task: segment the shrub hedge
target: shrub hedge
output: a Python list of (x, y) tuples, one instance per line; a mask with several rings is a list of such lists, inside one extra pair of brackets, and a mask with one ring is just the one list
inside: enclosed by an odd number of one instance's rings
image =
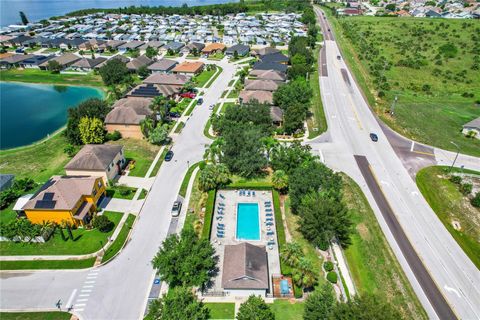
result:
[(214, 209), (216, 194), (216, 190), (210, 190), (208, 193), (208, 198), (207, 200), (205, 213), (204, 220), (204, 224), (202, 234), (202, 238), (207, 239), (211, 238), (210, 237), (212, 222)]
[(327, 277), (326, 277), (329, 282), (333, 283), (337, 283), (338, 279), (338, 278), (337, 274), (333, 271), (331, 271), (327, 273)]

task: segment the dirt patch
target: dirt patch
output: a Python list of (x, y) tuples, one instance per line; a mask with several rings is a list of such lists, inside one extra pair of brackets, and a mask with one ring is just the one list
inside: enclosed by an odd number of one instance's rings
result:
[(371, 238), (371, 236), (368, 227), (364, 224), (366, 223), (361, 223), (356, 226), (356, 228), (357, 230), (362, 239), (366, 240), (370, 240)]
[(452, 223), (453, 228), (458, 231), (462, 230), (461, 229), (461, 225), (459, 221), (455, 220), (453, 220)]

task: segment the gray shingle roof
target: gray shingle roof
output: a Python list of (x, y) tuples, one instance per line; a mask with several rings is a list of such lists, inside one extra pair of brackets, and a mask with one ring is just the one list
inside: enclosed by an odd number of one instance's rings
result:
[(64, 168), (72, 170), (106, 170), (123, 147), (119, 145), (98, 145), (88, 144), (83, 147), (67, 164)]
[(152, 64), (148, 67), (149, 70), (158, 71), (168, 71), (174, 68), (178, 63), (178, 62), (173, 60), (167, 59), (161, 59), (156, 62)]
[(153, 114), (149, 107), (152, 99), (146, 98), (132, 97), (120, 99), (113, 105), (113, 109), (107, 115), (105, 121), (106, 124), (133, 124), (138, 125), (148, 115)]
[(480, 129), (480, 117), (477, 118), (463, 125), (464, 128), (473, 128)]

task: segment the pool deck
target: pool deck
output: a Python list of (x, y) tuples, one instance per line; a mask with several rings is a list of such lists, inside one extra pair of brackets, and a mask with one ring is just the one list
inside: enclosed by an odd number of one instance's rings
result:
[[(215, 206), (212, 225), (211, 241), (219, 258), (218, 265), (219, 271), (217, 276), (213, 281), (213, 285), (209, 291), (221, 292), (223, 289), (221, 285), (223, 267), (224, 249), (224, 245), (233, 245), (246, 242), (256, 245), (262, 245), (266, 247), (268, 258), (269, 277), (270, 287), (270, 293), (273, 294), (272, 279), (272, 275), (281, 275), (279, 256), (279, 252), (274, 219), (273, 224), (269, 231), (265, 224), (266, 220), (266, 214), (264, 202), (269, 200), (272, 204), (271, 207), (273, 211), (273, 201), (271, 191), (265, 191), (255, 190), (256, 196), (241, 196), (238, 190), (218, 190), (215, 201)], [(260, 240), (236, 240), (237, 214), (237, 207), (238, 203), (258, 203), (260, 220)], [(224, 238), (217, 238), (217, 227), (219, 222), (225, 224), (224, 233)], [(217, 220), (218, 214), (217, 210), (219, 203), (225, 203), (223, 218), (221, 221)], [(273, 238), (274, 244), (272, 249), (269, 249), (267, 243)], [(275, 232), (273, 236), (266, 236), (267, 231)], [(226, 198), (222, 199), (221, 195)]]

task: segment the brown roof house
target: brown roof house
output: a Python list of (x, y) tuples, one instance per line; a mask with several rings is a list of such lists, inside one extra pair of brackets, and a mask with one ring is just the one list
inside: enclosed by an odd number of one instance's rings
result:
[(285, 82), (286, 80), (286, 74), (275, 70), (252, 70), (249, 75), (255, 77), (256, 79), (263, 80), (270, 80), (280, 82)]
[(211, 43), (209, 44), (208, 44), (200, 51), (204, 54), (211, 55), (209, 54), (214, 54), (220, 52), (222, 52), (226, 50), (226, 46), (222, 43)]
[(248, 296), (252, 294), (264, 296), (269, 288), (268, 261), (265, 246), (256, 246), (246, 242), (235, 245), (225, 245), (224, 250), (224, 255), (222, 277), (222, 288), (228, 293), (233, 296)]
[(153, 98), (159, 96), (163, 96), (167, 98), (175, 98), (175, 96), (181, 92), (182, 86), (172, 85), (165, 85), (159, 84), (145, 83), (137, 86), (130, 91), (126, 96), (133, 97), (140, 97)]
[(247, 90), (252, 90), (269, 91), (273, 92), (277, 90), (279, 86), (278, 82), (277, 82), (270, 80), (254, 80), (246, 79), (244, 89)]
[(143, 139), (143, 136), (140, 125), (141, 121), (153, 113), (149, 107), (153, 99), (140, 97), (129, 97), (118, 100), (113, 106), (111, 111), (106, 115), (105, 124), (106, 130), (109, 132), (119, 131), (123, 138), (130, 138)]
[(239, 102), (243, 103), (247, 103), (252, 102), (256, 100), (260, 103), (265, 103), (269, 105), (273, 105), (273, 93), (272, 91), (252, 90), (242, 90), (239, 95)]
[(98, 65), (107, 60), (106, 58), (102, 57), (98, 57), (94, 59), (87, 58), (83, 58), (72, 64), (70, 68), (74, 70), (81, 71), (91, 71)]
[(173, 74), (174, 73), (185, 75), (192, 75), (200, 73), (204, 68), (205, 64), (204, 63), (199, 61), (194, 61), (196, 62), (184, 62), (175, 66), (176, 67), (172, 69)]
[(72, 53), (67, 53), (60, 56), (51, 59), (39, 65), (40, 69), (45, 70), (48, 68), (48, 65), (50, 61), (56, 61), (61, 65), (62, 69), (64, 69), (72, 65), (76, 62), (82, 58)]
[(126, 64), (127, 68), (131, 71), (138, 71), (141, 67), (150, 65), (153, 61), (151, 59), (144, 55), (135, 58), (130, 61)]
[(179, 86), (183, 86), (186, 82), (190, 80), (190, 77), (186, 75), (176, 74), (169, 74), (155, 73), (147, 77), (144, 81), (144, 83), (151, 84), (173, 85)]
[(148, 69), (152, 71), (154, 73), (169, 73), (178, 63), (178, 62), (173, 60), (167, 59), (161, 59), (148, 66)]
[(124, 155), (123, 146), (119, 145), (113, 145), (101, 144), (97, 145), (93, 144), (87, 144), (70, 160), (64, 168), (67, 176), (89, 176), (102, 177), (105, 184), (107, 184), (109, 180), (113, 180), (120, 173), (126, 162)]

